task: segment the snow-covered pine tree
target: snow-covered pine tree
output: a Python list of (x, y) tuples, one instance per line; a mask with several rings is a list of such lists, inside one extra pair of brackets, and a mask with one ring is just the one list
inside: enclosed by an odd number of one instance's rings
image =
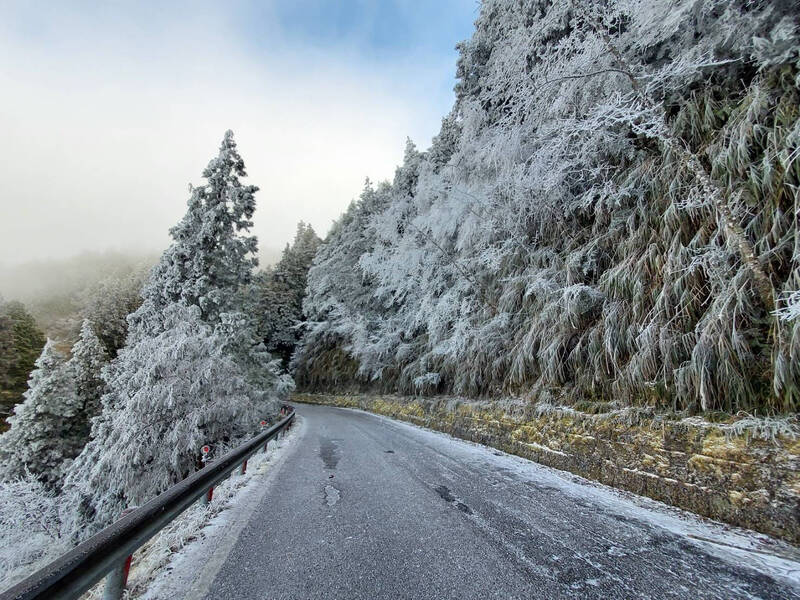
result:
[(259, 420), (278, 411), (277, 400), (291, 388), (291, 380), (280, 375), (275, 362), (255, 337), (251, 319), (243, 312), (243, 287), (250, 282), (256, 239), (246, 235), (255, 206), (255, 186), (242, 186), (238, 178), (246, 173), (231, 133), (227, 132), (219, 153), (204, 172), (208, 185), (192, 188), (186, 216), (170, 231), (174, 241), (152, 272), (144, 288), (142, 305), (129, 318), (127, 344), (103, 373), (108, 391), (101, 400), (102, 411), (92, 424), (91, 441), (74, 463), (67, 481), (71, 493), (77, 493), (85, 533), (114, 520), (125, 507), (144, 502), (191, 473), (197, 466), (203, 444), (218, 448), (257, 431)]
[(258, 337), (263, 340), (269, 352), (281, 358), (283, 365), (287, 366), (301, 335), (298, 324), (302, 319), (302, 303), (306, 288), (308, 271), (321, 241), (310, 225), (300, 222), (294, 239), (291, 245), (287, 244), (280, 260), (275, 266), (256, 275), (248, 291), (248, 311), (254, 319)]
[(144, 337), (123, 349), (103, 374), (110, 391), (102, 399), (102, 412), (93, 424), (92, 439), (74, 464), (68, 483), (81, 499), (86, 516), (90, 518), (87, 531), (114, 521), (125, 507), (141, 504), (188, 475), (198, 467), (201, 446), (210, 443), (216, 450), (255, 430), (260, 419), (275, 411), (264, 391), (256, 390), (229, 350), (230, 332), (223, 326), (215, 329), (202, 320), (199, 307), (176, 302), (164, 308), (161, 334)]
[[(4, 420), (11, 414), (14, 405), (22, 401), (24, 392), (27, 388), (27, 382), (36, 360), (40, 355), (46, 340), (33, 317), (20, 302), (5, 302), (0, 296), (0, 419)], [(6, 430), (4, 421), (0, 427), (0, 431)]]
[(75, 382), (75, 391), (81, 404), (81, 411), (85, 420), (84, 437), (88, 441), (91, 418), (98, 414), (100, 407), (100, 399), (105, 391), (105, 383), (102, 378), (101, 371), (108, 361), (104, 346), (94, 332), (93, 327), (88, 319), (84, 319), (81, 328), (79, 338), (73, 346), (69, 362)]
[(308, 293), (303, 302), (305, 334), (291, 364), (297, 384), (306, 387), (317, 387), (353, 385), (360, 366), (352, 357), (356, 350), (351, 340), (369, 338), (377, 323), (385, 314), (384, 308), (371, 287), (372, 280), (363, 276), (359, 263), (362, 256), (374, 248), (377, 241), (369, 228), (372, 219), (386, 210), (391, 200), (391, 187), (386, 183), (375, 186), (367, 179), (359, 199), (351, 204), (342, 216), (335, 222), (315, 258), (308, 274)]
[(135, 335), (158, 330), (158, 316), (168, 304), (179, 302), (200, 307), (202, 319), (213, 325), (220, 321), (220, 313), (241, 310), (243, 287), (251, 281), (253, 268), (257, 265), (257, 238), (247, 234), (252, 224), (257, 186), (243, 185), (239, 178), (246, 176), (245, 165), (237, 149), (231, 130), (225, 133), (218, 156), (210, 161), (202, 176), (208, 181), (205, 185), (190, 188), (191, 195), (185, 217), (169, 231), (173, 242), (153, 270), (142, 292), (145, 304), (130, 317)]
[(53, 340), (48, 340), (30, 377), (23, 403), (17, 405), (12, 416), (8, 420), (11, 428), (0, 437), (0, 477), (5, 480), (21, 479), (29, 471), (48, 486), (57, 487), (61, 481), (67, 462), (78, 454), (86, 441), (86, 422), (82, 414), (82, 402), (76, 393), (74, 368), (58, 350)]
[(138, 309), (142, 302), (141, 291), (149, 269), (139, 268), (130, 273), (118, 276), (109, 277), (98, 283), (84, 293), (81, 298), (83, 306), (81, 313), (82, 317), (91, 321), (95, 332), (104, 346), (109, 357), (114, 358), (119, 350), (124, 346), (127, 335), (128, 327), (127, 317)]

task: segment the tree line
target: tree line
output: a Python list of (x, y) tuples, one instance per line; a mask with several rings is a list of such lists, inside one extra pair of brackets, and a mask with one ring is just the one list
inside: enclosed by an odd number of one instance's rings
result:
[(125, 508), (141, 504), (200, 467), (201, 446), (210, 445), (215, 456), (257, 432), (262, 419), (273, 419), (293, 384), (285, 368), (296, 342), (306, 273), (320, 241), (310, 226), (300, 223), (294, 242), (286, 247), (278, 264), (256, 273), (256, 238), (250, 234), (258, 187), (241, 183), (247, 172), (230, 131), (203, 174), (205, 184), (192, 188), (185, 216), (170, 232), (173, 242), (150, 271), (100, 281), (82, 303), (82, 324), (72, 347), (44, 337), (21, 303), (5, 303), (0, 318), (0, 344), (4, 399), (13, 409), (8, 430), (0, 436), (0, 581), (9, 584), (118, 517)]

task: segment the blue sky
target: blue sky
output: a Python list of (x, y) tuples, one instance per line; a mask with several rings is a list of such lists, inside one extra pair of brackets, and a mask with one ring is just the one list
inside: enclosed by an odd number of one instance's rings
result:
[(308, 0), (241, 2), (0, 2), (0, 127), (6, 138), (0, 152), (0, 264), (78, 253), (87, 250), (159, 250), (167, 243), (166, 231), (185, 210), (186, 183), (196, 182), (227, 128), (234, 129), (252, 181), (261, 187), (255, 230), (265, 248), (280, 248), (293, 234), (297, 220), (306, 220), (322, 233), (360, 190), (365, 176), (375, 180), (391, 177), (408, 135), (424, 149), (452, 104), (457, 42), (470, 36), (479, 5), (473, 0)]

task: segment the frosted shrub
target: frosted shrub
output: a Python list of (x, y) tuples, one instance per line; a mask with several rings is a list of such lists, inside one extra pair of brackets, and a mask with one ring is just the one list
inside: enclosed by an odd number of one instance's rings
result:
[(6, 589), (32, 572), (48, 563), (71, 547), (69, 536), (62, 523), (63, 502), (53, 491), (48, 489), (35, 477), (26, 473), (23, 477), (8, 481), (0, 482), (0, 562), (0, 589)]

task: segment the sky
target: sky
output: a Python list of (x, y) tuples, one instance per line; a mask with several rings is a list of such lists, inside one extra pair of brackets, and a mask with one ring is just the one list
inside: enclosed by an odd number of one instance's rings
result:
[(375, 181), (390, 179), (403, 154), (406, 136), (425, 149), (454, 101), (456, 43), (470, 36), (479, 11), (477, 0), (295, 0), (160, 2), (0, 1), (0, 265), (67, 257), (89, 251), (157, 252), (169, 245), (168, 230), (185, 212), (189, 183), (202, 184), (202, 169), (217, 152), (225, 130), (233, 129), (249, 175), (245, 182), (260, 186), (254, 231), (267, 254), (281, 249), (293, 236), (298, 221), (310, 222), (321, 236), (362, 189), (366, 176)]

